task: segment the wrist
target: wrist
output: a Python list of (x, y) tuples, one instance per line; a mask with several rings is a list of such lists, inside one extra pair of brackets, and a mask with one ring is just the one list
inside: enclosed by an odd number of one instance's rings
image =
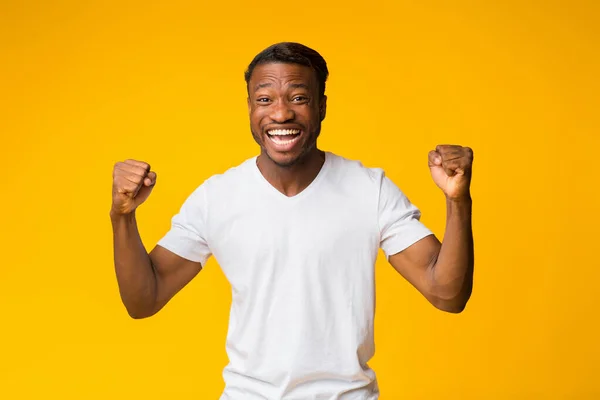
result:
[(458, 218), (462, 220), (466, 220), (471, 218), (472, 208), (472, 201), (470, 195), (467, 195), (459, 197), (446, 197), (447, 218)]
[(451, 203), (457, 205), (463, 204), (465, 205), (469, 205), (472, 203), (472, 199), (470, 193), (470, 192), (455, 197), (451, 197), (447, 195), (446, 196), (446, 201), (447, 203)]
[(129, 213), (120, 213), (116, 211), (113, 209), (111, 209), (109, 214), (110, 218), (113, 223), (126, 222), (131, 222), (135, 220), (135, 210)]

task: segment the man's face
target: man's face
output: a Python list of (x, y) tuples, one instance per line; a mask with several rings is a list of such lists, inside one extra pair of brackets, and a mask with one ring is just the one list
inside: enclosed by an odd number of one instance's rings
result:
[(269, 63), (258, 65), (253, 72), (248, 87), (249, 93), (248, 102), (251, 130), (254, 138), (261, 148), (262, 152), (268, 156), (274, 163), (282, 167), (290, 167), (298, 162), (315, 147), (317, 138), (320, 132), (321, 122), (325, 118), (326, 102), (326, 97), (320, 98), (318, 88), (318, 84), (315, 72), (310, 68), (302, 65), (281, 63)]

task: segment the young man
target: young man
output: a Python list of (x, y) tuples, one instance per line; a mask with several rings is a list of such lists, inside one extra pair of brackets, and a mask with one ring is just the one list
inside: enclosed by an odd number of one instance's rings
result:
[(199, 272), (209, 257), (214, 255), (232, 287), (233, 295), (226, 349), (230, 361), (223, 374), (226, 386), (220, 399), (377, 399), (379, 395), (375, 373), (367, 364), (373, 355), (374, 265), (380, 247), (393, 267), (436, 307), (447, 312), (462, 312), (471, 294), (473, 271), (470, 183), (473, 155), (470, 148), (444, 144), (429, 153), (429, 166), (434, 181), (445, 194), (447, 210), (446, 231), (442, 245), (419, 220), (420, 212), (382, 171), (318, 149), (317, 140), (326, 111), (325, 83), (328, 75), (326, 62), (316, 51), (296, 43), (278, 43), (257, 54), (245, 74), (252, 135), (260, 147), (260, 155), (205, 181), (190, 195), (172, 221), (172, 227), (148, 255), (136, 227), (135, 209), (148, 198), (157, 178), (146, 162), (129, 160), (115, 164), (111, 217), (114, 234), (115, 267), (123, 304), (133, 318), (146, 318), (156, 313)]

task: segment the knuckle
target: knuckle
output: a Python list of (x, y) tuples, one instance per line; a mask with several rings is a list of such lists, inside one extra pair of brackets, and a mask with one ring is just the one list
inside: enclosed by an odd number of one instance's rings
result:
[(113, 181), (114, 186), (118, 188), (124, 187), (125, 185), (125, 183), (122, 177), (118, 176), (116, 176)]

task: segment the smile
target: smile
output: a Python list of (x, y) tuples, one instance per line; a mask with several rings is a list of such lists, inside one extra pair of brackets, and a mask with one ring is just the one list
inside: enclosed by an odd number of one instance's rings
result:
[(288, 147), (298, 141), (301, 135), (301, 131), (297, 129), (275, 129), (273, 130), (268, 130), (267, 135), (271, 141), (278, 146), (284, 146)]

